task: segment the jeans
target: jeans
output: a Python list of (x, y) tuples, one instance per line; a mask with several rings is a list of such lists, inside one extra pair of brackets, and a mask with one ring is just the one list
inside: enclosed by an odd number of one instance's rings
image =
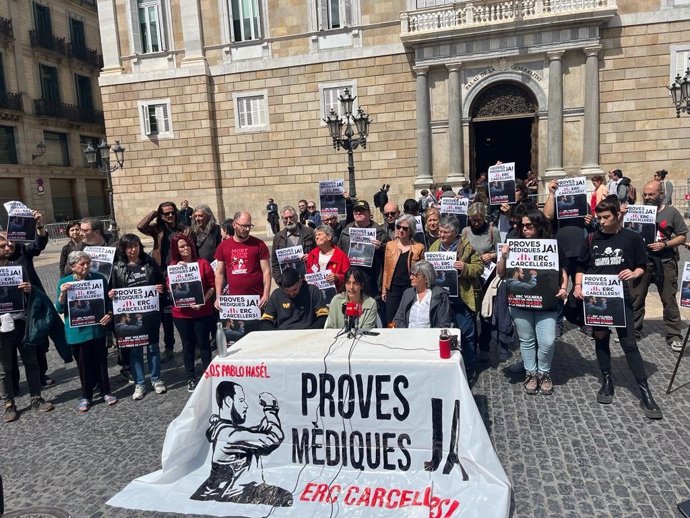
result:
[(191, 319), (183, 318), (174, 318), (175, 326), (179, 332), (182, 343), (184, 366), (188, 382), (196, 380), (195, 371), (195, 348), (199, 348), (203, 370), (205, 371), (211, 361), (210, 336), (211, 331), (214, 329), (216, 316), (214, 314), (204, 317)]
[(40, 372), (37, 358), (38, 346), (34, 344), (27, 344), (23, 341), (25, 329), (25, 320), (15, 320), (15, 330), (8, 333), (0, 333), (0, 399), (6, 402), (12, 401), (14, 397), (14, 382), (12, 373), (13, 361), (16, 357), (16, 350), (18, 350), (25, 368), (29, 390), (31, 397), (37, 397), (41, 396)]
[[(129, 348), (129, 360), (136, 385), (145, 385), (144, 354), (144, 346), (140, 347)], [(146, 345), (148, 368), (152, 384), (160, 379), (161, 359), (159, 343)]]
[(476, 367), (476, 314), (471, 311), (465, 304), (459, 300), (452, 302), (452, 309), (454, 313), (455, 322), (457, 326), (461, 331), (461, 352), (466, 371), (474, 371)]
[(555, 350), (557, 311), (540, 311), (511, 307), (509, 309), (519, 338), (520, 348), (525, 369), (529, 373), (537, 372), (544, 374), (550, 373), (552, 360)]

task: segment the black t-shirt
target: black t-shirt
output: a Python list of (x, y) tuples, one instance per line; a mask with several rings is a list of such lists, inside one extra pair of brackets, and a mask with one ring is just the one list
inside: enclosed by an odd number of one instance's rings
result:
[(615, 234), (607, 234), (599, 231), (592, 234), (591, 246), (587, 238), (578, 261), (578, 272), (593, 274), (614, 275), (625, 269), (634, 270), (639, 267), (645, 268), (647, 264), (647, 253), (643, 239), (639, 234), (631, 230), (623, 228)]
[(583, 216), (575, 218), (557, 219), (553, 221), (554, 230), (559, 247), (568, 258), (575, 258), (579, 257), (582, 250), (583, 239), (586, 234), (584, 220)]
[(405, 289), (411, 286), (409, 277), (408, 264), (409, 250), (406, 252), (402, 252), (399, 257), (395, 267), (391, 283), (391, 287), (393, 287)]

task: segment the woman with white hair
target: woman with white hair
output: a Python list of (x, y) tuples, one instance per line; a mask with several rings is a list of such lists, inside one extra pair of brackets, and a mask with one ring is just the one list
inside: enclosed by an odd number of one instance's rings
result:
[(436, 273), (432, 265), (428, 261), (422, 260), (411, 266), (409, 275), (412, 286), (404, 292), (394, 319), (395, 328), (446, 328), (451, 326), (453, 322), (453, 315), (448, 294), (444, 289), (436, 284)]
[(186, 232), (192, 239), (196, 247), (198, 256), (205, 259), (211, 263), (214, 259), (214, 253), (221, 241), (221, 237), (220, 228), (212, 211), (208, 205), (199, 205), (194, 210), (192, 217), (192, 223)]

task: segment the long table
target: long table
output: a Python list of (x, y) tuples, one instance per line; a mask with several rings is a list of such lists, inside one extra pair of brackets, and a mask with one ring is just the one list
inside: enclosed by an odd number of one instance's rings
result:
[(381, 329), (375, 336), (341, 337), (336, 330), (253, 332), (232, 346), (228, 356), (213, 360), (181, 414), (169, 425), (162, 453), (162, 469), (135, 480), (109, 501), (109, 505), (137, 509), (222, 516), (307, 516), (456, 517), (508, 517), (511, 487), (491, 443), (466, 380), (458, 351), (448, 359), (439, 359), (438, 346), (439, 330)]

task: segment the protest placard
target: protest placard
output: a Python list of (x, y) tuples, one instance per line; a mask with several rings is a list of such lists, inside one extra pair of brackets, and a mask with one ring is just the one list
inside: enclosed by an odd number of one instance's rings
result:
[(336, 215), (342, 215), (344, 218), (346, 214), (346, 201), (344, 197), (344, 179), (328, 180), (319, 181), (320, 211), (322, 218), (327, 216)]
[(316, 286), (321, 290), (325, 302), (328, 306), (336, 293), (336, 287), (334, 282), (326, 280), (326, 277), (331, 274), (331, 270), (324, 270), (312, 273), (307, 273), (305, 276), (305, 281), (309, 284)]
[(437, 276), (436, 285), (441, 287), (448, 292), (449, 297), (458, 297), (458, 273), (454, 266), (457, 256), (457, 252), (426, 252), (425, 259), (433, 266)]
[(508, 304), (513, 307), (540, 310), (555, 310), (557, 306), (556, 295), (560, 288), (559, 275), (559, 262), (557, 241), (553, 239), (508, 239), (510, 250), (506, 265), (506, 273), (505, 280), (508, 291)]
[(114, 289), (115, 295), (113, 299), (114, 334), (118, 347), (131, 347), (144, 346), (158, 342), (159, 328), (161, 322), (159, 308), (159, 295), (154, 286), (148, 286)]
[(414, 216), (415, 220), (415, 230), (413, 236), (414, 241), (419, 243), (424, 244), (425, 248), (427, 247), (426, 238), (423, 224), (422, 215), (417, 215), (419, 216)]
[(372, 266), (375, 249), (372, 241), (376, 239), (376, 228), (359, 228), (354, 226), (349, 228), (350, 240), (350, 244), (348, 252), (348, 256), (351, 265), (368, 267)]
[(624, 215), (623, 220), (623, 227), (639, 233), (647, 245), (655, 242), (657, 237), (656, 226), (656, 221), (657, 207), (648, 205), (628, 205), (627, 210)]
[(512, 204), (516, 203), (515, 186), (515, 162), (493, 165), (488, 168), (489, 196), (491, 205)]
[(104, 283), (103, 279), (96, 279), (94, 280), (88, 280), (72, 282), (67, 291), (68, 315), (68, 320), (70, 327), (80, 327), (92, 325), (98, 325), (105, 314)]
[(7, 230), (7, 240), (14, 242), (33, 242), (36, 237), (36, 222), (33, 216), (33, 211), (20, 201), (10, 201), (3, 204), (8, 215)]
[(18, 312), (24, 310), (24, 292), (17, 287), (23, 282), (23, 273), (21, 265), (8, 266), (0, 267), (0, 314)]
[(302, 244), (296, 246), (288, 247), (280, 249), (276, 249), (276, 255), (279, 265), (281, 273), (288, 267), (296, 269), (299, 275), (303, 277), (306, 273), (306, 268), (305, 263), (301, 260), (304, 255)]
[(469, 204), (469, 198), (448, 198), (440, 198), (440, 204), (441, 206), (440, 211), (442, 215), (448, 215), (452, 214), (456, 216), (458, 220), (461, 230), (467, 226), (467, 212)]
[(587, 200), (587, 180), (584, 176), (574, 178), (566, 178), (558, 180), (555, 195), (557, 215), (558, 219), (563, 219), (579, 217), (583, 217), (589, 213), (589, 206)]
[(682, 274), (681, 282), (680, 299), (680, 305), (686, 308), (690, 308), (690, 262), (685, 262)]
[(97, 272), (102, 274), (105, 278), (109, 280), (112, 273), (113, 266), (116, 249), (115, 247), (87, 246), (82, 250), (91, 257), (91, 266), (90, 268), (91, 272)]
[(585, 325), (595, 326), (626, 327), (623, 285), (623, 281), (615, 275), (596, 275), (584, 274), (582, 281), (582, 291), (584, 298), (584, 309)]
[(197, 262), (185, 263), (187, 264), (169, 265), (167, 268), (169, 283), (174, 305), (177, 307), (186, 307), (196, 305), (204, 304), (204, 295), (199, 266)]
[(259, 306), (260, 297), (257, 295), (221, 295), (219, 298), (219, 317), (229, 346), (244, 336), (246, 332), (245, 325), (246, 321), (254, 321), (260, 319), (261, 313)]

